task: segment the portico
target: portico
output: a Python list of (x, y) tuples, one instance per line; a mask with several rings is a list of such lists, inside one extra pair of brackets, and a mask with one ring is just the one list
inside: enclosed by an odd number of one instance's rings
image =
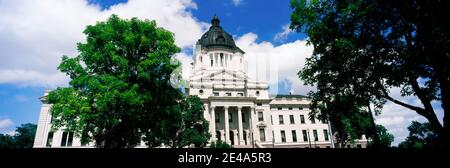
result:
[(251, 136), (254, 131), (251, 123), (254, 118), (254, 110), (253, 105), (210, 105), (210, 112), (211, 120), (210, 124), (211, 140), (213, 142), (220, 140), (224, 141), (228, 144), (235, 145), (250, 145), (253, 138)]

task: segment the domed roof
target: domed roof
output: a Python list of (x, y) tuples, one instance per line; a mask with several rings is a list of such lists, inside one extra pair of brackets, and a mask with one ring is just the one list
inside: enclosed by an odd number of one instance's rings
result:
[(197, 44), (199, 44), (203, 47), (209, 49), (217, 48), (222, 49), (226, 49), (239, 52), (244, 53), (240, 48), (236, 46), (235, 42), (230, 34), (224, 31), (220, 25), (220, 21), (216, 15), (215, 15), (211, 21), (211, 26), (207, 32), (203, 34), (201, 38), (198, 40)]

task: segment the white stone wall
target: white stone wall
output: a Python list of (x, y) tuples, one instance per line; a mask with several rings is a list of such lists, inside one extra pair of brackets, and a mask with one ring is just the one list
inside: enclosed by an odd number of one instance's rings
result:
[[(305, 107), (300, 108), (301, 105), (308, 106), (310, 102), (305, 98), (273, 98), (270, 104), (271, 106), (271, 114), (275, 139), (274, 145), (279, 147), (286, 146), (293, 147), (297, 146), (306, 147), (310, 147), (308, 143), (312, 143), (312, 147), (323, 147), (332, 146), (331, 141), (331, 136), (328, 124), (316, 119), (314, 124), (309, 118), (309, 108)], [(317, 131), (318, 141), (314, 141), (313, 129)], [(281, 131), (285, 131), (286, 142), (282, 142), (282, 138)], [(295, 130), (297, 141), (293, 142), (292, 130)], [(303, 138), (303, 133), (304, 129), (306, 131), (308, 139), (306, 142)], [(328, 140), (325, 140), (324, 130), (327, 130), (328, 134)], [(284, 124), (280, 124), (279, 115), (283, 116), (283, 120)], [(292, 124), (290, 120), (291, 114), (294, 118), (294, 123)], [(301, 123), (301, 115), (303, 114), (305, 123)]]

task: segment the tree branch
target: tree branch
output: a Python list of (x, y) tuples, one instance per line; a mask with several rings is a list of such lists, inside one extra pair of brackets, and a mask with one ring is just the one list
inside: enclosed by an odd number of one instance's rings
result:
[(423, 89), (421, 89), (417, 81), (414, 77), (409, 77), (409, 82), (413, 89), (415, 93), (421, 101), (425, 108), (426, 113), (430, 113), (428, 115), (434, 114), (434, 110), (431, 104), (431, 99), (428, 97), (427, 96)]
[(408, 104), (405, 103), (395, 99), (390, 96), (389, 95), (384, 89), (383, 91), (383, 95), (379, 95), (382, 97), (394, 103), (402, 106), (417, 112), (418, 114), (422, 115), (426, 115), (425, 109), (424, 109), (420, 107), (415, 106)]

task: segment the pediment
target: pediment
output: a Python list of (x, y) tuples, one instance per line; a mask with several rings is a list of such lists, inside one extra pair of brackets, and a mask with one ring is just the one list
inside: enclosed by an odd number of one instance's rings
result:
[(223, 80), (221, 79), (230, 80), (235, 80), (237, 81), (248, 80), (248, 77), (244, 74), (242, 72), (225, 70), (219, 70), (217, 71), (207, 72), (200, 74), (192, 76), (191, 77), (190, 81), (209, 80), (213, 79), (216, 80)]

